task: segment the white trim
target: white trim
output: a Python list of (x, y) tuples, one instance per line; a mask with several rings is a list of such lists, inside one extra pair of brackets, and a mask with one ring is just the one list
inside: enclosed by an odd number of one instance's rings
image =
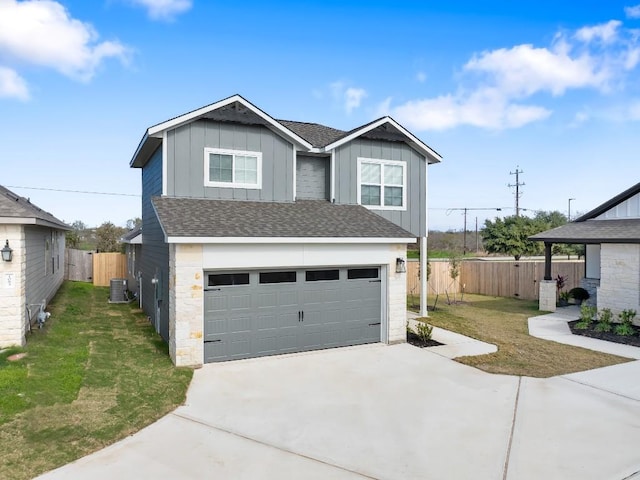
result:
[[(262, 189), (262, 152), (233, 150), (217, 148), (205, 147), (204, 150), (204, 186), (207, 187), (233, 188), (256, 189)], [(233, 157), (232, 174), (235, 178), (235, 166), (236, 156), (249, 156), (257, 158), (257, 176), (255, 184), (249, 183), (239, 183), (234, 181), (230, 182), (211, 181), (209, 178), (209, 169), (210, 155), (213, 154), (231, 155)]]
[(443, 160), (441, 156), (427, 145), (416, 137), (390, 117), (386, 116), (363, 127), (329, 145), (323, 148), (326, 151), (333, 150), (374, 129), (386, 123), (391, 124), (410, 140), (410, 142), (415, 148), (426, 156), (432, 157), (432, 160), (427, 163), (437, 163)]
[(335, 201), (335, 163), (336, 165), (335, 158), (335, 151), (331, 151), (330, 164), (330, 200), (333, 204)]
[[(365, 207), (371, 210), (400, 211), (407, 211), (407, 165), (405, 161), (389, 160), (378, 159), (372, 158), (358, 157), (357, 160), (356, 192), (357, 196), (356, 203)], [(382, 165), (381, 171), (380, 188), (380, 205), (363, 205), (361, 202), (361, 171), (363, 163), (374, 164)], [(402, 206), (388, 206), (384, 205), (384, 187), (386, 186), (384, 180), (384, 165), (398, 166), (402, 167)], [(388, 185), (397, 187), (399, 185)]]
[(43, 219), (31, 217), (0, 217), (0, 224), (25, 225), (35, 225), (39, 226), (48, 227), (59, 230), (64, 231), (69, 231), (73, 229), (70, 227), (62, 227), (64, 226)]
[(295, 146), (293, 146), (293, 158), (292, 162), (293, 166), (293, 178), (292, 201), (296, 201), (297, 191), (297, 183), (296, 185), (297, 179), (297, 150)]
[(147, 133), (148, 136), (154, 136), (162, 132), (179, 126), (186, 123), (197, 120), (200, 117), (208, 113), (236, 102), (240, 103), (267, 122), (286, 137), (309, 149), (313, 147), (309, 142), (305, 140), (258, 108), (239, 95), (235, 95), (203, 107), (148, 128)]
[(162, 195), (165, 196), (167, 195), (168, 185), (168, 160), (167, 155), (168, 157), (167, 131), (164, 131), (162, 137)]
[(165, 232), (164, 238), (167, 243), (193, 244), (225, 244), (229, 243), (238, 244), (342, 244), (401, 244), (416, 243), (416, 237), (401, 238), (387, 237), (193, 237), (167, 236)]

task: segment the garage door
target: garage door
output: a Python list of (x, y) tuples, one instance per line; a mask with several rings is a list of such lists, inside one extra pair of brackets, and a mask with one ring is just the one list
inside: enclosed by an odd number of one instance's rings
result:
[(381, 341), (381, 283), (379, 267), (335, 267), (320, 269), (296, 269), (272, 271), (212, 272), (205, 273), (204, 316), (204, 363), (377, 342)]

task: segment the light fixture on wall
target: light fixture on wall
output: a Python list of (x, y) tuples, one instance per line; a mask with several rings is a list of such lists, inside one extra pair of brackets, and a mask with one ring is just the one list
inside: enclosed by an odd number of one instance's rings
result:
[(406, 271), (406, 264), (404, 259), (399, 257), (399, 258), (396, 259), (396, 273), (405, 273)]
[(12, 254), (13, 250), (10, 248), (8, 240), (6, 240), (6, 244), (5, 245), (0, 251), (2, 256), (2, 260), (7, 262), (11, 262), (12, 258)]

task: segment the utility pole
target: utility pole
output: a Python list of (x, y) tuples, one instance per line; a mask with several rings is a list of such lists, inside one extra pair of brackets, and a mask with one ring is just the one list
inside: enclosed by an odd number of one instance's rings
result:
[(510, 172), (510, 175), (516, 175), (516, 184), (508, 184), (508, 187), (515, 187), (515, 205), (516, 217), (519, 217), (519, 211), (520, 213), (519, 204), (519, 199), (521, 195), (519, 186), (524, 186), (525, 184), (524, 182), (520, 183), (519, 180), (519, 174), (524, 172), (520, 170), (518, 165), (515, 172)]
[(568, 210), (567, 221), (570, 222), (571, 220), (571, 202), (576, 199), (574, 198), (569, 198), (568, 201)]

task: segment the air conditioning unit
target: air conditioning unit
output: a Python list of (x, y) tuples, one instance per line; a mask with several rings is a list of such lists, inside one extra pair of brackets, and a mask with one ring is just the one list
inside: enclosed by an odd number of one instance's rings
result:
[(110, 292), (109, 303), (128, 303), (127, 292), (127, 279), (110, 279)]

